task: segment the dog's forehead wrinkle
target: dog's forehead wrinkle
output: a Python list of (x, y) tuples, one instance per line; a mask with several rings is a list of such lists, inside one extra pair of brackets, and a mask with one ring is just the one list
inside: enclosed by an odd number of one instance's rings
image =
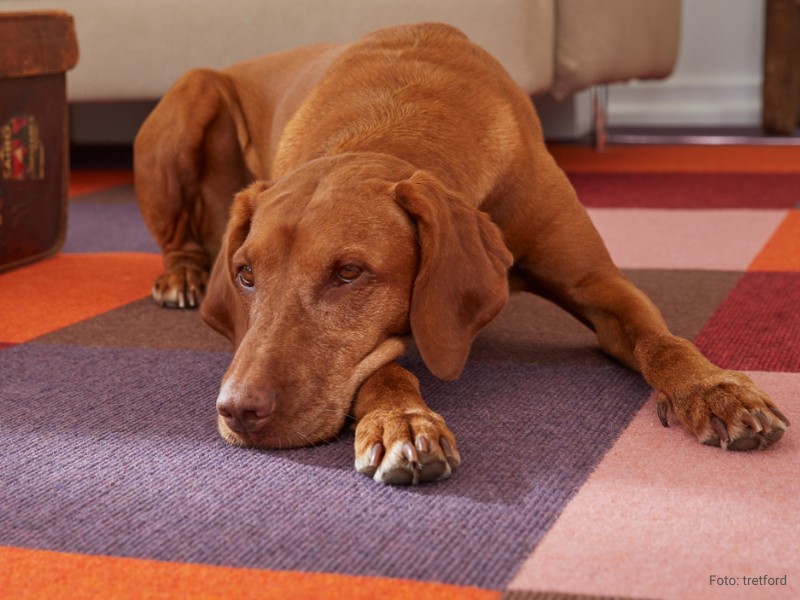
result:
[(276, 267), (285, 262), (287, 253), (292, 243), (295, 233), (293, 227), (275, 226), (268, 228), (261, 228), (252, 231), (242, 246), (233, 256), (233, 267), (246, 264), (256, 269), (259, 275), (274, 271)]
[[(387, 250), (406, 237), (411, 239), (410, 225), (399, 207), (380, 198), (366, 197), (355, 191), (352, 196), (342, 194), (330, 195), (326, 194), (317, 196), (313, 201), (309, 203), (297, 223), (296, 236), (296, 244), (299, 249), (315, 248), (317, 252), (341, 255), (350, 253), (372, 255)], [(404, 235), (402, 229), (408, 229), (408, 235)]]

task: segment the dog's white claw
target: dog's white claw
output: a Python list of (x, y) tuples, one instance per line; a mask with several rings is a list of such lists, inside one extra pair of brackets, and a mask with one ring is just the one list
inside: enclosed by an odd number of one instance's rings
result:
[(444, 449), (445, 460), (432, 454), (421, 451), (420, 446), (425, 448), (430, 446), (426, 439), (424, 443), (418, 439), (417, 447), (409, 441), (396, 441), (389, 450), (385, 452), (382, 444), (375, 444), (369, 454), (356, 459), (356, 469), (360, 472), (373, 478), (376, 482), (394, 485), (414, 485), (424, 482), (447, 478), (452, 474), (454, 463), (457, 467), (458, 462), (449, 443), (445, 441), (446, 445)]

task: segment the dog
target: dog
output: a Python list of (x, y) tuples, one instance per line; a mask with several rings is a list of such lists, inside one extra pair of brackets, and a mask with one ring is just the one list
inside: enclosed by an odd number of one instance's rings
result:
[(451, 381), (462, 372), (474, 337), (506, 304), (510, 291), (535, 293), (551, 300), (593, 329), (603, 350), (644, 377), (657, 392), (657, 415), (665, 427), (670, 413), (703, 443), (731, 450), (761, 449), (781, 439), (790, 421), (745, 375), (713, 366), (692, 343), (671, 334), (657, 308), (617, 269), (569, 182), (546, 149), (534, 105), (494, 58), (448, 24), (420, 24), (381, 29), (354, 43), (311, 46), (254, 59), (220, 71), (193, 69), (173, 86), (143, 124), (134, 144), (135, 187), (143, 219), (162, 249), (165, 271), (154, 284), (152, 295), (161, 305), (199, 309), (208, 325), (231, 340), (235, 351), (216, 400), (218, 431), (228, 443), (245, 447), (290, 448), (334, 439), (350, 414), (355, 420), (355, 469), (381, 483), (410, 484), (447, 478), (461, 463), (456, 439), (442, 418), (424, 403), (416, 377), (396, 362), (411, 335), (427, 368), (438, 378)]

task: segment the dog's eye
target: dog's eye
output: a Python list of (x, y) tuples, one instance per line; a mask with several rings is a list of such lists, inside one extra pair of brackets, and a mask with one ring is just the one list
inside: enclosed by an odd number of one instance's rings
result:
[(340, 267), (336, 274), (336, 279), (339, 284), (348, 284), (353, 282), (360, 277), (363, 272), (363, 269), (355, 265), (350, 264)]
[(243, 287), (250, 288), (254, 287), (254, 277), (252, 267), (249, 265), (244, 265), (238, 268), (237, 275), (237, 280)]

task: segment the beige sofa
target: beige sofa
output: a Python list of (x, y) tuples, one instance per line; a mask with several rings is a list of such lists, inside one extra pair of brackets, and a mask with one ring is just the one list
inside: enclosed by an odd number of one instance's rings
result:
[[(75, 16), (81, 55), (79, 64), (68, 76), (68, 98), (74, 105), (88, 107), (88, 114), (111, 115), (108, 103), (122, 104), (159, 99), (180, 74), (196, 66), (222, 67), (249, 57), (316, 42), (352, 40), (371, 30), (400, 22), (442, 21), (454, 24), (495, 55), (524, 89), (534, 97), (549, 92), (561, 99), (595, 84), (668, 76), (676, 62), (680, 25), (680, 0), (4, 0), (0, 6), (3, 11), (47, 9), (65, 10)], [(135, 131), (135, 122), (127, 130)]]

